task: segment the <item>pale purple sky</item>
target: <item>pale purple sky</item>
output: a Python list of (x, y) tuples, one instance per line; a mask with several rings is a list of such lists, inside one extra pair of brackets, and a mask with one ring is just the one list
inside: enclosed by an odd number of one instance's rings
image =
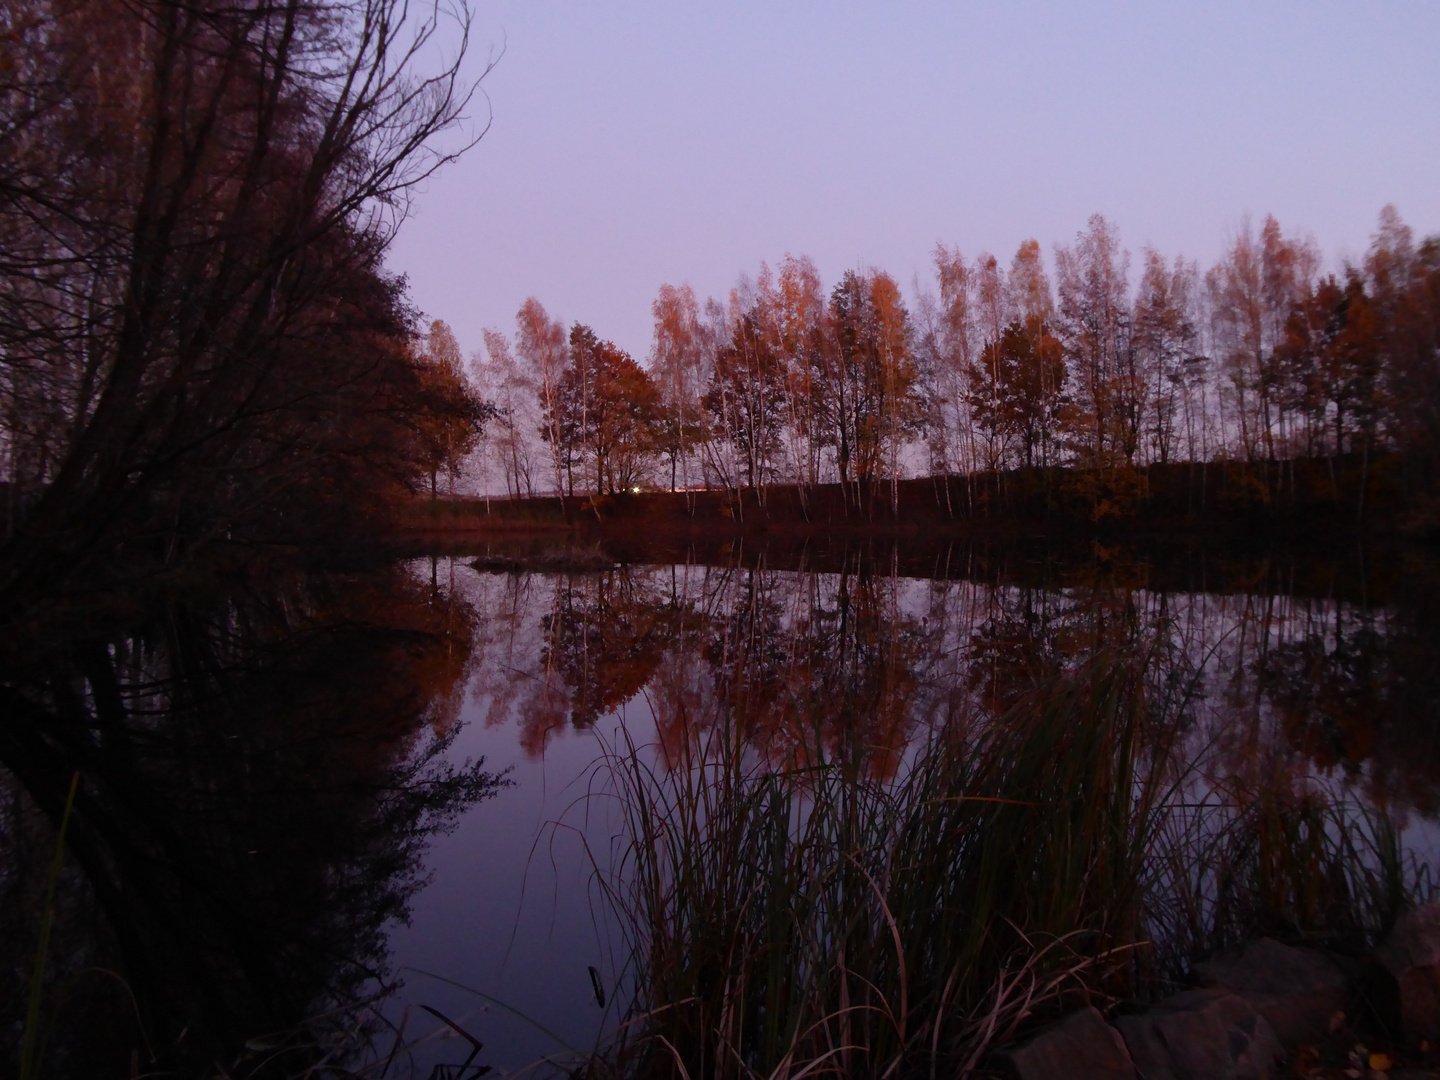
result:
[(1054, 242), (1069, 242), (1095, 211), (1115, 222), (1132, 253), (1149, 244), (1211, 264), (1246, 213), (1315, 237), (1333, 268), (1364, 253), (1381, 206), (1392, 201), (1419, 236), (1440, 231), (1440, 2), (1417, 2), (861, 3), (475, 0), (474, 57), (504, 43), (505, 55), (483, 84), (493, 111), (492, 130), (463, 160), (428, 182), (388, 259), (409, 277), (413, 301), (428, 315), (449, 321), (467, 353), (479, 348), (485, 326), (513, 334), (515, 311), (533, 293), (555, 317), (583, 321), (642, 360), (650, 348), (652, 302), (661, 283), (690, 283), (700, 297), (725, 297), (738, 276), (792, 252), (814, 258), (828, 287), (848, 268), (882, 267), (909, 292), (916, 273), (926, 279), (937, 240), (1010, 259), (1022, 239), (1037, 237), (1050, 263)]

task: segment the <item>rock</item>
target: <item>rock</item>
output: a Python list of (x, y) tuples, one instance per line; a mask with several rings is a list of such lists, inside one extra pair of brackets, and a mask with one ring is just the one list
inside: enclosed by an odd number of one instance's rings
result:
[(1142, 1014), (1119, 1018), (1116, 1024), (1141, 1080), (1259, 1080), (1283, 1054), (1281, 1043), (1267, 1020), (1243, 996), (1222, 990), (1196, 990), (1175, 995)]
[(1020, 1080), (1136, 1080), (1136, 1071), (1119, 1033), (1106, 1023), (1097, 1008), (1086, 1007), (1036, 1035), (1023, 1045), (1000, 1053), (994, 1062), (999, 1069)]
[(1240, 994), (1267, 1019), (1282, 1044), (1293, 1045), (1325, 1036), (1333, 1014), (1346, 1008), (1348, 986), (1344, 972), (1329, 958), (1318, 951), (1288, 946), (1272, 939), (1264, 938), (1248, 943), (1241, 952), (1196, 965), (1195, 972), (1202, 986), (1227, 990)]
[(1376, 959), (1394, 977), (1399, 993), (1400, 1018), (1405, 1037), (1412, 1041), (1423, 1039), (1440, 1040), (1440, 904), (1431, 903), (1413, 910), (1399, 920), (1386, 941), (1376, 952)]

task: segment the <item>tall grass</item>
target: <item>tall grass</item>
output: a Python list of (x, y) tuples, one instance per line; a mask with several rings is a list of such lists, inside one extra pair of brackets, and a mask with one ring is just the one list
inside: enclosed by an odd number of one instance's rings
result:
[(611, 762), (628, 823), (629, 857), (616, 898), (634, 933), (638, 1014), (647, 1017), (625, 1060), (636, 1073), (726, 1077), (797, 1075), (806, 1070), (886, 1077), (918, 1067), (973, 1067), (988, 1047), (1009, 1036), (1026, 1016), (1112, 980), (1125, 949), (1144, 939), (1143, 869), (1169, 783), (1151, 761), (1163, 760), (1181, 702), (1152, 700), (1144, 665), (1102, 656), (992, 723), (938, 732), (894, 782), (873, 780), (858, 761), (833, 761), (777, 772), (758, 767), (735, 732), (720, 728), (677, 767), (659, 771), (632, 745)]
[[(1322, 920), (1303, 898), (1346, 878), (1353, 926), (1390, 919), (1408, 895), (1394, 837), (1377, 818), (1368, 834), (1314, 800), (1272, 804), (1232, 791), (1197, 809), (1183, 800), (1190, 776), (1174, 755), (1191, 704), (1186, 680), (1156, 677), (1155, 657), (1106, 654), (1049, 681), (1003, 716), (938, 730), (893, 781), (876, 780), (859, 761), (830, 759), (805, 746), (795, 768), (773, 770), (746, 752), (741, 732), (719, 725), (664, 769), (642, 748), (624, 741), (607, 762), (626, 818), (623, 861), (610, 893), (633, 939), (635, 997), (625, 1036), (592, 1070), (637, 1077), (740, 1078), (840, 1075), (878, 1078), (967, 1074), (1025, 1025), (1079, 1002), (1143, 994), (1145, 981), (1181, 970), (1187, 956), (1224, 943), (1269, 911), (1298, 927)], [(1326, 818), (1311, 824), (1280, 812), (1288, 808)]]
[(1341, 953), (1358, 954), (1378, 943), (1406, 909), (1429, 897), (1433, 889), (1430, 867), (1405, 851), (1395, 817), (1387, 808), (1354, 801), (1318, 785), (1281, 764), (1252, 779), (1230, 777), (1220, 782), (1200, 803), (1172, 806), (1149, 862), (1148, 905), (1157, 951), (1156, 966), (1181, 974), (1191, 958), (1213, 954), (1257, 936), (1272, 936), (1297, 944), (1318, 945)]

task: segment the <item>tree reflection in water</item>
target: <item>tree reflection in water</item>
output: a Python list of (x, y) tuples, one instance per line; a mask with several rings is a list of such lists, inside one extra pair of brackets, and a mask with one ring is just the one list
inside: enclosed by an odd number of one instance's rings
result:
[(892, 776), (918, 735), (944, 722), (998, 717), (1045, 681), (1104, 649), (1117, 657), (1146, 653), (1156, 682), (1186, 680), (1194, 702), (1181, 751), (1212, 780), (1259, 775), (1281, 757), (1316, 777), (1362, 781), (1368, 797), (1434, 813), (1440, 806), (1440, 759), (1433, 733), (1440, 711), (1440, 678), (1430, 660), (1440, 635), (1440, 616), (1424, 583), (1390, 597), (1355, 599), (1259, 592), (1191, 593), (1144, 587), (1144, 574), (1107, 567), (1105, 573), (1073, 573), (1062, 583), (922, 579), (875, 573), (858, 560), (830, 573), (729, 566), (634, 566), (599, 573), (481, 576), (473, 585), (475, 606), (485, 614), (475, 692), (493, 724), (514, 717), (526, 752), (534, 757), (564, 727), (586, 728), (633, 700), (650, 710), (667, 760), (720, 723), (728, 725), (771, 764), (802, 764), (814, 755), (859, 762), (875, 777)]
[[(27, 657), (4, 672), (5, 723), (0, 731), (5, 797), (1, 812), (3, 953), (12, 989), (28, 983), (55, 832), (72, 774), (80, 774), (40, 1013), (49, 1033), (45, 1075), (92, 1076), (171, 1069), (187, 1076), (223, 1065), (231, 1074), (294, 1075), (327, 1055), (337, 1063), (364, 1041), (367, 1000), (383, 987), (386, 971), (385, 924), (405, 917), (426, 838), (499, 783), (476, 765), (452, 766), (443, 757), (472, 664), (473, 611), (398, 572), (300, 578), (154, 602), (133, 631), (30, 644)], [(0, 1008), (0, 1023), (19, 1031), (26, 995), (10, 994)]]
[(494, 579), (478, 606), (491, 614), (478, 694), (488, 700), (492, 722), (514, 715), (521, 725), (523, 747), (535, 756), (563, 723), (585, 728), (626, 702), (644, 696), (654, 711), (661, 743), (673, 749), (717, 722), (737, 723), (754, 747), (778, 762), (818, 750), (866, 757), (881, 774), (892, 770), (923, 707), (921, 677), (927, 642), (935, 635), (922, 618), (901, 610), (894, 584), (867, 574), (843, 574), (828, 578), (719, 569), (698, 573), (678, 568)]

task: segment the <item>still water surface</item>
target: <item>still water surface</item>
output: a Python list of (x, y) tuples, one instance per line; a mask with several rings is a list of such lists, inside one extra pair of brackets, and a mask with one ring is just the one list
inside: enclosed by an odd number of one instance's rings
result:
[(686, 745), (719, 728), (741, 732), (754, 759), (779, 767), (819, 756), (853, 761), (881, 780), (902, 772), (908, 756), (940, 725), (991, 721), (1044, 678), (1098, 652), (1147, 656), (1158, 684), (1177, 685), (1190, 704), (1179, 745), (1196, 796), (1283, 772), (1341, 799), (1397, 811), (1418, 870), (1431, 858), (1440, 791), (1440, 673), (1435, 662), (1440, 627), (1427, 563), (1389, 564), (1378, 575), (1359, 558), (1231, 560), (1205, 574), (1211, 591), (1100, 551), (1059, 571), (1030, 564), (1017, 573), (970, 565), (924, 575), (921, 560), (839, 553), (817, 571), (791, 561), (779, 570), (754, 557), (726, 565), (636, 565), (579, 573), (486, 573), (462, 559), (435, 559), (414, 566), (440, 603), (473, 621), (473, 643), (446, 753), (456, 761), (485, 757), (487, 769), (506, 768), (513, 785), (463, 814), (454, 830), (433, 840), (424, 859), (431, 881), (413, 900), (411, 920), (389, 932), (391, 962), (406, 984), (388, 1009), (413, 1034), (436, 1032), (417, 1052), (417, 1066), (464, 1061), (469, 1049), (418, 1006), (429, 1005), (486, 1043), (481, 1059), (506, 1071), (593, 1048), (621, 1023), (628, 975), (626, 942), (604, 896), (618, 869), (621, 822), (611, 794), (606, 758), (634, 743), (661, 772), (681, 759)]
[[(1090, 545), (1078, 552), (1011, 546), (998, 553), (898, 546), (854, 550), (838, 544), (820, 551), (733, 550), (678, 561), (634, 551), (609, 570), (556, 570), (594, 560), (520, 554), (549, 571), (483, 572), (469, 555), (331, 575), (272, 575), (155, 600), (138, 623), (76, 619), (76, 633), (27, 642), (2, 673), (7, 716), (0, 741), (0, 954), (24, 993), (0, 997), (0, 1025), (22, 1033), (42, 926), (51, 930), (37, 1013), (52, 1032), (44, 1067), (51, 1076), (127, 1074), (131, 1062), (180, 1075), (205, 1074), (219, 1060), (285, 1077), (368, 1045), (364, 1019), (375, 1008), (419, 1045), (385, 1075), (420, 1075), (465, 1061), (471, 1048), (436, 1013), (487, 1044), (476, 1060), (510, 1072), (546, 1058), (567, 1060), (608, 1040), (622, 1020), (634, 986), (630, 942), (610, 900), (626, 878), (626, 832), (610, 765), (628, 755), (663, 778), (698, 745), (722, 732), (760, 771), (828, 762), (889, 785), (937, 734), (998, 730), (1011, 706), (1098, 655), (1143, 665), (1145, 693), (1185, 705), (1165, 714), (1174, 760), (1163, 763), (1186, 805), (1280, 780), (1365, 812), (1383, 807), (1403, 825), (1411, 883), (1426, 887), (1440, 802), (1440, 574), (1432, 553), (1284, 555), (1196, 550), (1140, 555)], [(58, 877), (50, 869), (71, 782), (75, 793)], [(483, 566), (515, 566), (513, 554), (486, 552)], [(404, 986), (379, 1003), (375, 991), (398, 978)], [(375, 1037), (382, 1064), (392, 1035)]]

